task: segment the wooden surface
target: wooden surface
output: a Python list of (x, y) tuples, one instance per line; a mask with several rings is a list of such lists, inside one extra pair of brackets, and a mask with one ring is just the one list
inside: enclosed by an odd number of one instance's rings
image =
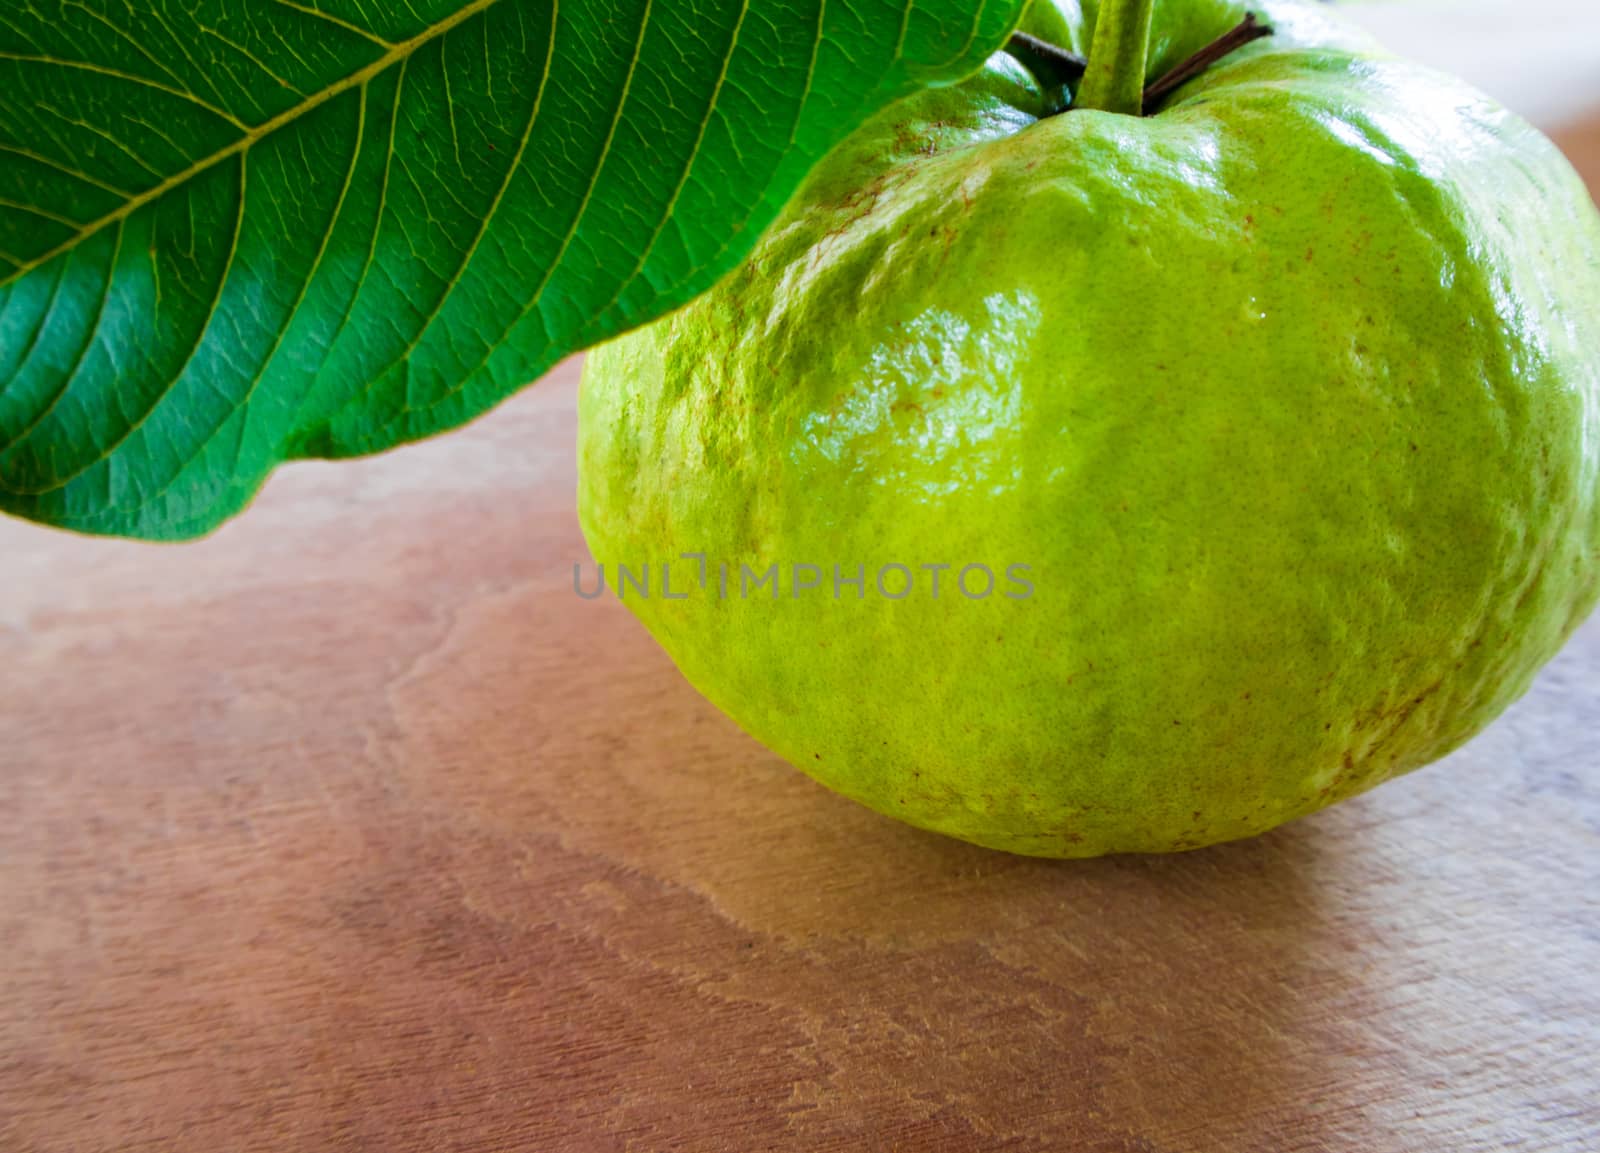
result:
[(1057, 1150), (1075, 1153), (1600, 1150), (1600, 618), (1591, 620), (1521, 705), (1449, 761), (1259, 840), (1174, 857), (1057, 864), (1009, 858), (900, 827), (825, 792), (760, 749), (693, 693), (621, 608), (572, 596), (571, 564), (586, 557), (572, 514), (573, 365), (461, 435), (356, 466), (299, 466), (279, 475), (252, 513), (202, 545), (173, 549), (74, 539), (0, 523), (0, 1149), (10, 1153), (273, 1150)]

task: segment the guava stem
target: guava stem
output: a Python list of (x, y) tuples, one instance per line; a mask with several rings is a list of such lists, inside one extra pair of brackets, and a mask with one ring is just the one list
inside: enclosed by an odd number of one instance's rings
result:
[(1084, 79), (1075, 102), (1075, 108), (1137, 116), (1142, 115), (1148, 50), (1154, 0), (1104, 0), (1100, 7)]
[[(1143, 111), (1147, 114), (1176, 89), (1231, 53), (1256, 40), (1274, 34), (1270, 26), (1259, 23), (1255, 15), (1251, 12), (1235, 27), (1176, 66), (1144, 90), (1142, 103)], [(1097, 34), (1094, 47), (1098, 50), (1099, 40)]]
[(1023, 32), (1013, 32), (1010, 37), (1007, 46), (1007, 52), (1021, 60), (1037, 76), (1034, 65), (1046, 67), (1057, 84), (1080, 79), (1086, 71), (1087, 62), (1085, 58), (1058, 46)]

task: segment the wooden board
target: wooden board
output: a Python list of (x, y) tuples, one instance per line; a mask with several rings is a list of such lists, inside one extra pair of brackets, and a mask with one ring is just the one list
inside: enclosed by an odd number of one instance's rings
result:
[(1600, 703), (1600, 618), (1591, 621), (1513, 712), (1449, 761), (1253, 842), (1172, 857), (1054, 864), (1006, 857), (902, 828), (827, 793), (762, 750), (693, 693), (621, 608), (572, 596), (571, 565), (586, 557), (572, 511), (575, 365), (461, 434), (374, 461), (287, 469), (247, 516), (205, 543), (176, 549), (77, 539), (0, 523), (0, 1148), (10, 1153), (272, 1150), (1061, 1150), (1075, 1153), (1600, 1150)]

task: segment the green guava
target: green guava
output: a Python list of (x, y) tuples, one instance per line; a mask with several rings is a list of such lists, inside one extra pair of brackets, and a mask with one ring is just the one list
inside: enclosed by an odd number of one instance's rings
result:
[[(1313, 4), (1252, 3), (1277, 32), (1214, 66), (1143, 117), (1077, 109), (1054, 115), (1038, 80), (1003, 53), (963, 85), (924, 92), (883, 112), (822, 163), (741, 268), (693, 304), (590, 353), (580, 401), (580, 520), (607, 580), (696, 687), (750, 733), (826, 785), (895, 818), (981, 844), (1043, 857), (1184, 849), (1255, 834), (1433, 761), (1473, 736), (1518, 697), (1596, 602), (1600, 575), (1600, 214), (1563, 157), (1536, 131), (1463, 84), (1384, 55)], [(1156, 77), (1239, 21), (1247, 6), (1225, 0), (1167, 0), (1155, 9), (1148, 74)], [(1096, 4), (1036, 6), (1026, 27), (1063, 48), (1087, 51)]]

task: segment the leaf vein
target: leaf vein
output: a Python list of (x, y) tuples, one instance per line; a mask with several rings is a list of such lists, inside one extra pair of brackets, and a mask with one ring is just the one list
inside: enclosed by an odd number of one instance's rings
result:
[(76, 228), (80, 226), (80, 222), (54, 212), (50, 210), (0, 197), (0, 209), (4, 209), (26, 213), (66, 226)]
[(290, 0), (272, 0), (276, 5), (304, 14), (309, 15), (358, 35), (385, 49), (393, 48), (394, 44), (370, 31), (359, 26), (311, 6), (295, 3)]
[(597, 319), (610, 311), (637, 280), (653, 251), (674, 211), (699, 157), (705, 134), (712, 120), (737, 49), (744, 21), (749, 11), (749, 0), (743, 0), (708, 104), (699, 124), (693, 145), (664, 211), (660, 216), (634, 268), (627, 277), (621, 280), (615, 293), (605, 306), (594, 313)]
[(817, 24), (805, 79), (797, 106), (797, 111), (789, 135), (789, 148), (793, 148), (797, 139), (799, 128), (803, 120), (804, 111), (814, 88), (814, 75), (824, 37), (824, 31), (827, 8), (827, 0), (819, 0)]
[(308, 95), (280, 75), (243, 45), (231, 39), (212, 27), (201, 25), (201, 31), (219, 41), (251, 62), (265, 76), (280, 86), (293, 92), (304, 101)]
[[(420, 46), (449, 31), (470, 17), (503, 0), (470, 0), (467, 4), (367, 65), (334, 83), (307, 95), (304, 100), (259, 125), (232, 143), (199, 160), (192, 166), (135, 195), (120, 192), (129, 199), (125, 203), (92, 223), (75, 237), (24, 264), (0, 281), (0, 286), (10, 282), (103, 228), (119, 221), (144, 204), (161, 196), (206, 170), (247, 149), (258, 140), (345, 92), (364, 83), (398, 61), (403, 61)], [(84, 178), (110, 191), (119, 191), (91, 178)], [(64, 168), (71, 176), (79, 174)]]
[[(16, 448), (26, 441), (31, 435), (54, 411), (67, 392), (90, 349), (96, 343), (114, 278), (116, 266), (119, 260), (125, 231), (120, 221), (110, 260), (106, 266), (104, 283), (97, 299), (94, 319), (84, 340), (70, 365), (62, 375), (60, 384), (48, 402), (34, 418), (12, 438), (0, 456), (0, 463)], [(6, 490), (21, 495), (25, 491), (6, 485)], [(0, 484), (4, 484), (3, 477), (0, 477)]]
[[(522, 321), (539, 305), (544, 291), (556, 271), (560, 266), (583, 220), (607, 160), (628, 99), (652, 13), (652, 0), (646, 0), (633, 54), (607, 134), (583, 198), (555, 257), (547, 266), (529, 301), (495, 341), (488, 345), (473, 368), (463, 375), (441, 396), (426, 407), (432, 408), (454, 396), (466, 387)], [(391, 417), (384, 425), (385, 430), (412, 409), (407, 409)]]
[[(62, 7), (72, 7), (80, 10), (109, 29), (115, 36), (129, 45), (154, 67), (163, 72), (172, 80), (175, 86), (184, 87), (177, 75), (134, 36), (101, 13), (83, 3), (75, 3), (70, 0)], [(124, 7), (132, 16), (133, 8), (125, 0)], [(166, 29), (169, 35), (173, 34), (170, 29)], [(160, 21), (159, 12), (155, 17)]]
[(65, 60), (47, 56), (0, 52), (0, 60), (56, 67), (67, 70), (83, 71), (127, 82), (172, 96), (194, 105), (244, 131), (248, 131), (248, 126), (232, 114), (200, 98), (188, 90), (168, 85), (145, 77), (85, 61)]
[[(241, 154), (239, 160), (239, 205), (234, 217), (235, 224), (228, 254), (213, 297), (206, 310), (206, 322), (198, 326), (193, 342), (181, 365), (171, 377), (172, 384), (181, 380), (203, 345), (205, 336), (218, 316), (218, 306), (231, 274), (237, 255), (246, 207), (247, 173), (247, 158)], [(170, 394), (170, 384), (157, 393), (137, 420), (130, 421), (126, 430), (79, 468), (41, 489), (31, 490), (31, 495), (42, 495), (62, 489), (100, 462), (108, 459), (146, 424)]]
[[(378, 242), (386, 212), (391, 168), (394, 155), (394, 139), (399, 117), (407, 64), (402, 62), (390, 115), (389, 138), (372, 235), (364, 262), (338, 326), (329, 340), (323, 362), (325, 367), (342, 338), (356, 309), (368, 275), (375, 262)], [(291, 428), (298, 427), (300, 412), (322, 378), (322, 372), (319, 368), (313, 384), (297, 406)], [(364, 86), (362, 90), (363, 111), (362, 115), (364, 124), (368, 89)]]
[(343, 406), (342, 411), (369, 395), (372, 387), (399, 363), (405, 362), (431, 329), (443, 308), (444, 300), (459, 282), (464, 271), (481, 244), (483, 238), (495, 218), (512, 181), (519, 170), (534, 128), (538, 121), (552, 68), (559, 21), (560, 0), (552, 0), (549, 36), (546, 47), (544, 68), (531, 110), (508, 168), (471, 242), (466, 249), (440, 303), (401, 353), (387, 362), (381, 370), (371, 375), (365, 388)]
[(8, 379), (0, 383), (0, 398), (21, 376), (39, 343), (39, 339), (53, 317), (56, 304), (64, 277), (64, 263), (56, 269), (56, 277), (47, 303), (24, 346), (14, 369)]

